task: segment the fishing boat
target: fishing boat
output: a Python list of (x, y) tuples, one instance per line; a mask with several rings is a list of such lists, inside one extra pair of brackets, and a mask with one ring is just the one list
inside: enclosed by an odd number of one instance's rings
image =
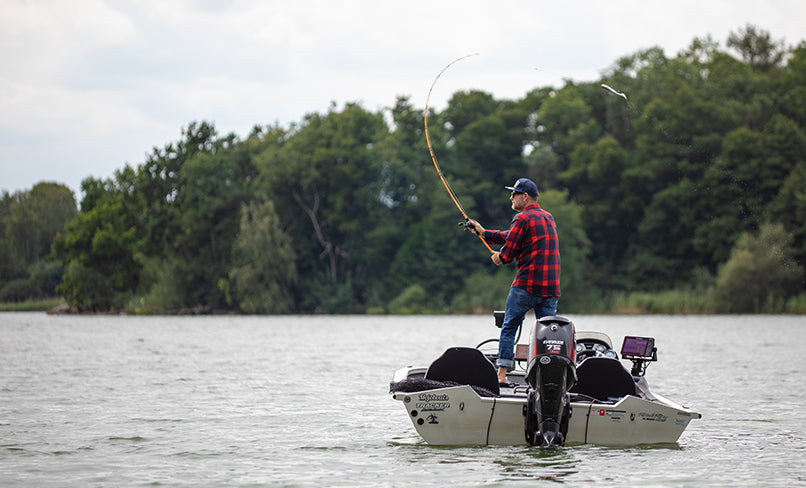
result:
[[(507, 383), (499, 384), (494, 364), (498, 352), (483, 352), (483, 346), (498, 339), (484, 341), (476, 347), (451, 347), (428, 366), (409, 366), (396, 371), (390, 384), (391, 397), (400, 402), (419, 435), (430, 445), (529, 445), (547, 447), (590, 443), (604, 445), (632, 445), (676, 443), (691, 420), (701, 418), (701, 414), (650, 391), (645, 376), (647, 366), (658, 359), (654, 337), (625, 336), (619, 356), (609, 336), (603, 332), (576, 331), (574, 323), (566, 317), (552, 316), (538, 319), (530, 332), (529, 344), (517, 344), (515, 354), (516, 367), (507, 373)], [(503, 312), (495, 312), (496, 325), (500, 327), (503, 321)], [(632, 361), (631, 369), (626, 369), (621, 360)]]

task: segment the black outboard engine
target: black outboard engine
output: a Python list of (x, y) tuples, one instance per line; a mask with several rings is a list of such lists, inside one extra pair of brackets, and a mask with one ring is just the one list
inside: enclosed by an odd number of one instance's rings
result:
[(530, 337), (528, 362), (526, 377), (529, 386), (525, 428), (526, 441), (532, 445), (549, 447), (562, 445), (568, 430), (568, 421), (571, 412), (568, 391), (576, 382), (575, 353), (575, 331), (573, 323), (567, 318), (556, 316), (549, 316), (538, 319)]

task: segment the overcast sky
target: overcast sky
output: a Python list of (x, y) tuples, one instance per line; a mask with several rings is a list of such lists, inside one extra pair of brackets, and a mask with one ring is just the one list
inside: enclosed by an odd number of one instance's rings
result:
[(432, 94), (431, 105), (440, 111), (456, 90), (481, 89), (500, 99), (519, 99), (534, 87), (562, 86), (563, 80), (594, 81), (619, 58), (656, 45), (672, 58), (695, 38), (710, 35), (724, 47), (727, 34), (750, 23), (793, 46), (806, 39), (806, 3), (802, 0), (685, 0), (669, 1), (635, 0), (594, 1), (352, 0), (331, 1), (103, 0), (0, 0), (0, 191), (28, 190), (39, 181), (65, 183), (79, 195), (80, 183), (85, 177), (107, 178), (126, 164), (138, 166), (153, 149), (181, 139), (181, 129), (193, 121), (212, 121), (221, 135), (233, 132), (243, 139), (254, 125), (299, 123), (307, 112), (326, 113), (332, 101), (340, 111), (345, 102), (358, 102), (373, 112), (393, 105), (398, 95), (409, 95), (415, 107), (422, 108), (434, 77), (450, 61), (465, 54), (479, 53), (447, 70)]

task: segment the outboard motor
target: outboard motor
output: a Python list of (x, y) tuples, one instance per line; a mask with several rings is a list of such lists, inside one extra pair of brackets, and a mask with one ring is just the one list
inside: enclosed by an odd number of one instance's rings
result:
[(538, 319), (530, 337), (528, 362), (526, 377), (529, 386), (525, 428), (526, 441), (532, 445), (549, 447), (562, 445), (568, 430), (568, 420), (570, 416), (570, 402), (568, 391), (576, 382), (575, 351), (575, 331), (573, 323), (567, 318), (556, 316), (549, 316)]

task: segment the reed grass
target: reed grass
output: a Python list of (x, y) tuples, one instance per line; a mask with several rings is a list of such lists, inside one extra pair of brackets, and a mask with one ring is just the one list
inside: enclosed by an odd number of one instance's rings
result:
[(21, 302), (0, 302), (0, 312), (13, 312), (36, 311), (47, 311), (61, 304), (63, 299), (59, 297), (50, 298), (33, 300), (28, 300)]

